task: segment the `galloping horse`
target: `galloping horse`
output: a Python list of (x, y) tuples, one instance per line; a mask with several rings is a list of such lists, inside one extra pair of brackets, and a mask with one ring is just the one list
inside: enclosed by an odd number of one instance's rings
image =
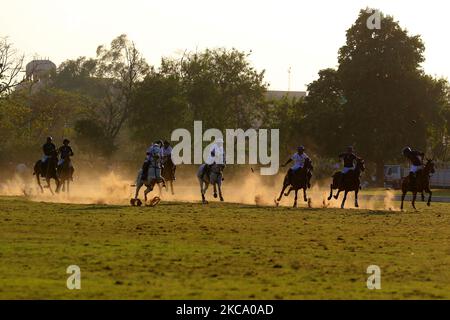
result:
[(416, 197), (418, 192), (422, 194), (422, 200), (424, 200), (424, 196), (423, 193), (424, 191), (429, 194), (427, 203), (427, 207), (431, 205), (432, 192), (430, 188), (430, 174), (433, 174), (435, 172), (435, 168), (433, 160), (427, 158), (427, 162), (423, 170), (418, 172), (418, 175), (416, 179), (416, 183), (411, 183), (410, 176), (406, 177), (402, 180), (402, 189), (401, 206), (401, 210), (403, 210), (403, 204), (405, 196), (409, 190), (413, 193), (412, 205), (414, 209), (416, 209), (415, 205)]
[(35, 162), (33, 175), (36, 175), (37, 182), (42, 192), (45, 191), (41, 184), (40, 179), (41, 176), (45, 178), (47, 185), (45, 188), (48, 188), (52, 194), (54, 194), (50, 184), (50, 179), (54, 179), (56, 183), (56, 188), (55, 192), (58, 193), (60, 189), (61, 184), (57, 174), (57, 169), (58, 157), (55, 149), (44, 164), (41, 159)]
[(207, 204), (208, 202), (205, 197), (205, 194), (208, 188), (209, 184), (212, 184), (214, 189), (214, 195), (213, 193), (214, 198), (217, 198), (217, 189), (218, 189), (220, 201), (224, 201), (221, 188), (223, 172), (225, 165), (223, 164), (217, 164), (215, 163), (210, 166), (210, 170), (209, 175), (206, 173), (202, 173), (205, 169), (205, 164), (201, 165), (198, 170), (197, 175), (200, 184), (200, 188), (202, 197), (202, 203)]
[(275, 204), (278, 206), (281, 199), (286, 188), (290, 185), (289, 191), (283, 195), (288, 196), (293, 189), (295, 191), (294, 208), (297, 207), (297, 197), (299, 189), (303, 189), (303, 197), (305, 202), (308, 202), (306, 191), (308, 189), (309, 179), (308, 175), (312, 169), (312, 162), (308, 157), (305, 161), (304, 167), (296, 171), (289, 178), (289, 174), (286, 174), (283, 182), (283, 186), (279, 196), (275, 201)]
[(173, 181), (175, 180), (175, 165), (170, 157), (168, 157), (163, 163), (162, 173), (161, 173), (165, 181), (169, 184), (171, 191), (172, 195), (174, 195)]
[(330, 187), (330, 194), (328, 200), (332, 198), (334, 189), (338, 189), (338, 193), (333, 197), (337, 200), (341, 191), (345, 191), (343, 199), (341, 204), (341, 208), (345, 208), (344, 207), (348, 192), (355, 191), (355, 207), (359, 207), (358, 200), (358, 193), (360, 189), (360, 177), (361, 173), (365, 171), (365, 163), (363, 159), (358, 158), (356, 161), (356, 165), (354, 170), (351, 170), (345, 174), (341, 172), (336, 172), (333, 176), (333, 181)]
[(62, 164), (57, 167), (57, 174), (60, 180), (61, 185), (62, 187), (62, 191), (65, 192), (69, 193), (70, 189), (70, 182), (72, 179), (74, 168), (70, 166), (71, 161), (69, 156), (67, 156)]
[[(142, 201), (138, 198), (141, 187), (145, 184), (146, 188), (144, 194), (145, 204), (147, 201), (147, 195), (153, 190), (155, 185), (162, 183), (165, 188), (165, 183), (164, 179), (161, 175), (160, 154), (160, 150), (158, 147), (154, 147), (152, 154), (149, 155), (150, 160), (147, 176), (145, 180), (143, 177), (143, 171), (144, 170), (140, 169), (136, 180), (136, 188), (135, 197), (129, 201), (132, 206), (138, 205), (136, 206), (142, 206)], [(154, 197), (151, 202), (149, 206), (154, 206), (160, 201), (160, 197)]]

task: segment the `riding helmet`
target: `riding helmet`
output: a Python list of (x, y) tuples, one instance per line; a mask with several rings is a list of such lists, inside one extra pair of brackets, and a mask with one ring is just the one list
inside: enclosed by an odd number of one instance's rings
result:
[(412, 151), (410, 147), (405, 147), (402, 152), (404, 156), (405, 155), (411, 153)]

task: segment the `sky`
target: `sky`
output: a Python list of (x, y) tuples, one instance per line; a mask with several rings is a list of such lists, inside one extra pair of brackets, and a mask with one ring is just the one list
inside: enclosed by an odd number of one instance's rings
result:
[(450, 0), (429, 0), (425, 1), (407, 0), (242, 0), (95, 0), (0, 0), (0, 37), (7, 36), (17, 49), (26, 56), (27, 62), (35, 57), (48, 58), (57, 64), (65, 60), (83, 56), (94, 57), (97, 45), (106, 44), (119, 35), (125, 33), (134, 42), (150, 64), (158, 67), (161, 57), (179, 57), (185, 50), (192, 51), (218, 47), (235, 48), (251, 52), (250, 60), (256, 69), (265, 71), (265, 79), (271, 90), (306, 90), (307, 84), (316, 79), (319, 69), (337, 66), (337, 51), (345, 42), (345, 32), (357, 18), (359, 10), (367, 7), (376, 8), (392, 16), (413, 35), (420, 34), (426, 46), (424, 69), (429, 74), (439, 77), (450, 78)]

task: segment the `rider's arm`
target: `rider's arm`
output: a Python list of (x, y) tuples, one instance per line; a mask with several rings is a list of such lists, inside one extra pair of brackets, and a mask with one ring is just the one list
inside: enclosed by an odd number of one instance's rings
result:
[(293, 161), (291, 157), (290, 159), (287, 160), (285, 164), (283, 164), (283, 167), (287, 165), (291, 162)]

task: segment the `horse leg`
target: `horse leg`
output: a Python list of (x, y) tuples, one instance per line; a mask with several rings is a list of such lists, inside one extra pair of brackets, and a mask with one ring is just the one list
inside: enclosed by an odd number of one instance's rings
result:
[(293, 189), (293, 187), (290, 187), (287, 193), (283, 194), (286, 196), (290, 196), (289, 195)]
[(406, 192), (402, 190), (401, 203), (401, 208), (400, 206), (401, 211), (403, 211), (404, 201), (406, 194)]
[(330, 194), (328, 198), (328, 201), (331, 200), (331, 199), (333, 195), (333, 184), (330, 184)]
[(346, 189), (344, 195), (341, 205), (341, 209), (345, 208), (344, 207), (348, 192)]
[(218, 185), (218, 189), (220, 201), (222, 201), (223, 203), (224, 200), (221, 189), (221, 181), (219, 181), (217, 185)]
[(296, 189), (295, 192), (294, 204), (293, 207), (296, 208), (297, 206), (297, 201), (298, 193), (298, 189)]
[(203, 204), (207, 204), (208, 202), (205, 197), (206, 190), (208, 189), (208, 184), (202, 180), (200, 182), (200, 189), (202, 198), (202, 202)]
[(217, 192), (216, 183), (213, 183), (213, 194), (214, 198), (217, 198)]
[(422, 191), (421, 194), (421, 201), (424, 202), (425, 200), (424, 191)]
[(171, 194), (174, 195), (174, 193), (173, 180), (170, 180), (169, 182), (170, 184)]
[(307, 187), (306, 187), (304, 188), (303, 189), (303, 193), (304, 201), (307, 202), (308, 201), (307, 197), (306, 190)]
[(428, 186), (426, 190), (425, 190), (429, 195), (427, 203), (427, 206), (430, 206), (431, 205), (432, 193), (431, 189), (430, 189)]
[(417, 210), (415, 206), (416, 196), (417, 198), (417, 193), (415, 190), (413, 193), (412, 205), (415, 210)]
[(340, 189), (338, 189), (338, 191), (336, 195), (333, 197), (336, 199), (340, 198), (339, 197), (339, 195), (342, 190)]
[(44, 191), (44, 190), (41, 184), (40, 179), (40, 173), (37, 173), (36, 176), (37, 182), (39, 187), (41, 191), (42, 194)]
[(45, 178), (47, 183), (46, 189), (47, 187), (50, 191), (53, 196), (54, 194), (54, 193), (51, 187), (50, 180), (49, 178)]
[(357, 208), (359, 207), (358, 200), (358, 196), (359, 188), (355, 190), (355, 207)]
[(279, 196), (276, 201), (279, 202), (281, 199), (285, 190), (288, 186), (287, 184), (283, 184), (283, 186)]
[(152, 192), (151, 191), (150, 187), (147, 187), (145, 191), (144, 192), (144, 199), (145, 203), (147, 203), (148, 197), (147, 198), (148, 193)]

